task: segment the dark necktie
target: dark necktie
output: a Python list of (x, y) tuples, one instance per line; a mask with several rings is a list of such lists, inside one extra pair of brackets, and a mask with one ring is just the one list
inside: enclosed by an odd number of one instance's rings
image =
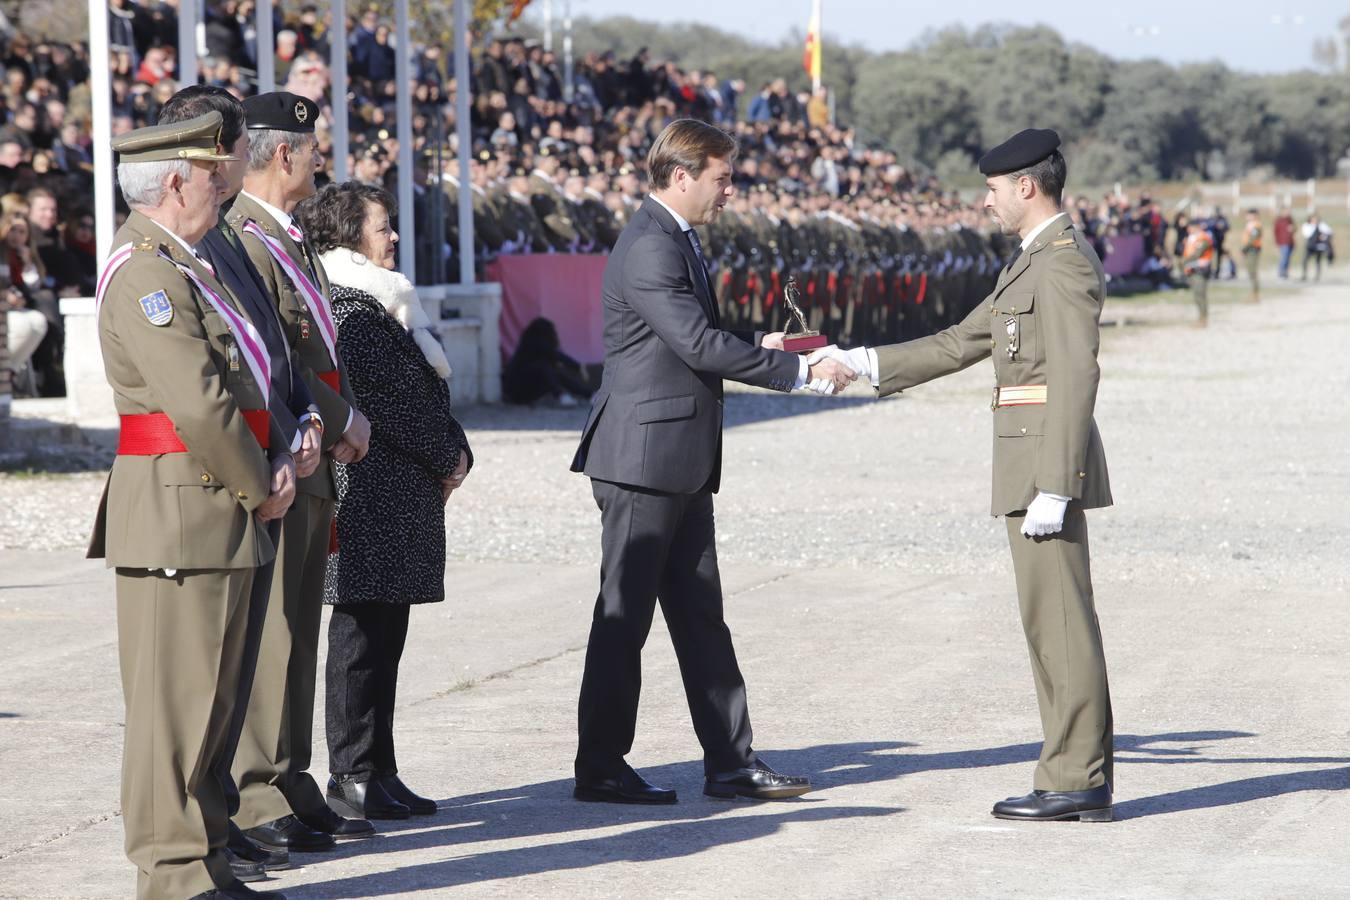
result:
[(1024, 250), (1020, 243), (1006, 264), (1005, 271), (1010, 271)]
[(704, 290), (706, 294), (711, 295), (707, 271), (706, 262), (702, 249), (700, 240), (695, 230), (691, 228), (685, 232), (688, 237), (697, 259), (699, 263), (699, 269)]

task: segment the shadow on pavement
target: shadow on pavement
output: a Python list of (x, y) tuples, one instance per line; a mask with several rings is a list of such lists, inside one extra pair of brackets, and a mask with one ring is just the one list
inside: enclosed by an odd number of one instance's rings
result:
[[(842, 808), (786, 804), (788, 811), (707, 821), (673, 821), (615, 835), (611, 834), (545, 845), (466, 854), (438, 861), (285, 889), (288, 897), (352, 898), (400, 894), (419, 889), (435, 889), (622, 862), (637, 863), (690, 856), (715, 847), (755, 840), (774, 834), (786, 824), (828, 820), (890, 815), (903, 811), (899, 808), (862, 807)], [(619, 824), (620, 816), (605, 816), (604, 826)], [(409, 845), (399, 841), (399, 849), (409, 849)]]
[[(1119, 820), (1232, 805), (1303, 791), (1350, 790), (1350, 766), (1332, 769), (1322, 769), (1262, 776), (1200, 786), (1116, 803), (1114, 808), (1115, 818)], [(1201, 731), (1163, 734), (1147, 737), (1120, 734), (1116, 739), (1117, 763), (1173, 764), (1178, 763), (1300, 765), (1350, 763), (1350, 757), (1214, 757), (1193, 746), (1171, 748), (1154, 746), (1158, 743), (1203, 743), (1211, 741), (1254, 736), (1247, 731)], [(1121, 753), (1142, 753), (1154, 758), (1122, 757)]]
[[(372, 841), (340, 845), (333, 858), (441, 848), (452, 856), (436, 862), (375, 871), (365, 874), (286, 889), (292, 897), (364, 897), (498, 880), (545, 872), (584, 868), (618, 861), (639, 862), (688, 856), (718, 846), (770, 836), (786, 824), (893, 815), (905, 811), (904, 807), (834, 806), (819, 792), (840, 786), (881, 783), (917, 773), (1035, 763), (1041, 747), (1038, 742), (970, 750), (914, 753), (916, 744), (899, 741), (840, 743), (762, 753), (766, 761), (782, 772), (808, 775), (818, 791), (797, 800), (762, 805), (773, 813), (725, 817), (721, 814), (748, 806), (702, 797), (700, 760), (640, 768), (643, 775), (658, 785), (679, 787), (682, 802), (668, 806), (631, 806), (574, 802), (571, 798), (572, 779), (560, 779), (443, 800), (437, 816), (377, 824), (382, 836)], [(1294, 792), (1350, 789), (1350, 767), (1255, 777), (1125, 801), (1115, 805), (1118, 820), (1236, 804)], [(1233, 729), (1116, 736), (1117, 764), (1169, 764), (1202, 763), (1292, 765), (1348, 763), (1350, 757), (1213, 757), (1200, 745), (1254, 735)], [(628, 832), (475, 854), (471, 845), (615, 828), (636, 824), (645, 826)], [(1016, 777), (1031, 779), (1029, 769)]]

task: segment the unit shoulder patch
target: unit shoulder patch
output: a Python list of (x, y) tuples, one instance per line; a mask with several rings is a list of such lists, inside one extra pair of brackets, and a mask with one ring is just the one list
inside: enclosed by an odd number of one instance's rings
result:
[(173, 319), (173, 306), (167, 295), (162, 289), (143, 297), (138, 301), (143, 312), (150, 323), (157, 326), (167, 326)]

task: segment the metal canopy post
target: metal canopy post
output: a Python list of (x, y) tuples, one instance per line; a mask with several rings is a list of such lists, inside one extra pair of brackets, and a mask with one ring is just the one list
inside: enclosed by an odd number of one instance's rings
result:
[(93, 125), (91, 150), (94, 167), (94, 208), (96, 228), (96, 255), (100, 263), (107, 258), (111, 247), (115, 222), (113, 155), (111, 147), (111, 85), (109, 35), (109, 12), (106, 0), (89, 0), (91, 91)]
[(399, 0), (396, 4), (396, 75), (397, 85), (396, 102), (397, 112), (398, 168), (399, 241), (400, 269), (409, 280), (416, 283), (416, 250), (414, 204), (414, 164), (411, 101), (411, 51), (408, 15), (408, 0)]
[(346, 0), (332, 0), (331, 8), (330, 47), (330, 106), (332, 118), (331, 129), (334, 179), (338, 184), (347, 181), (349, 176), (347, 164), (350, 144), (349, 127), (349, 112), (347, 104), (348, 84), (348, 37), (346, 23)]
[(470, 285), (475, 282), (474, 259), (474, 241), (470, 158), (473, 152), (470, 130), (470, 90), (468, 24), (468, 0), (455, 0), (455, 34), (456, 124), (459, 189), (457, 193), (458, 202), (460, 285)]

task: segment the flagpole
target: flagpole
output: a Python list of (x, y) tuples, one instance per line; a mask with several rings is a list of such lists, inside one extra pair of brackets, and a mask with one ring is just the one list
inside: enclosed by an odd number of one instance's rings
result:
[[(815, 42), (813, 48), (813, 52), (818, 60), (823, 55), (821, 44), (822, 37), (821, 24), (821, 14), (822, 0), (813, 0), (813, 19), (815, 26)], [(819, 91), (821, 84), (821, 65), (817, 64), (813, 68), (813, 91)]]

